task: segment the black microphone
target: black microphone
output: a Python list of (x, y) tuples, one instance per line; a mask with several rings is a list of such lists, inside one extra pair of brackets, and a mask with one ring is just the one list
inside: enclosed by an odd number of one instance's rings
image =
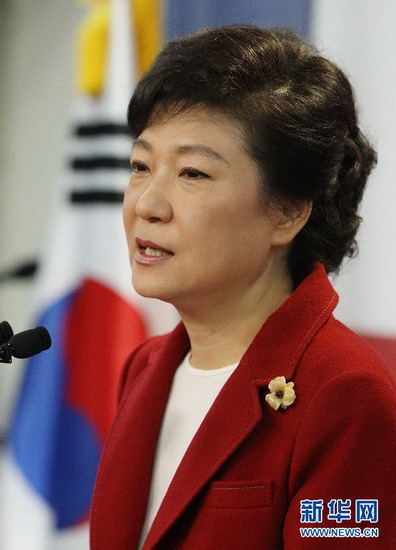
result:
[(0, 344), (2, 344), (9, 341), (10, 339), (13, 335), (14, 334), (12, 329), (10, 325), (7, 321), (2, 321), (0, 324)]
[(49, 333), (46, 328), (41, 326), (36, 328), (24, 331), (12, 336), (10, 340), (0, 346), (0, 362), (7, 363), (11, 363), (12, 357), (21, 358), (27, 358), (39, 353), (47, 349), (51, 346), (51, 338)]

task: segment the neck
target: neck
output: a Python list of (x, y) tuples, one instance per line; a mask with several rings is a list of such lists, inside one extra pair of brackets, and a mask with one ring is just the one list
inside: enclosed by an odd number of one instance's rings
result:
[(292, 294), (292, 280), (287, 274), (283, 276), (275, 278), (259, 289), (252, 289), (248, 292), (238, 297), (234, 295), (229, 299), (216, 304), (214, 299), (209, 304), (206, 300), (204, 306), (186, 309), (179, 309), (179, 313), (185, 325), (191, 344), (191, 363), (195, 368), (210, 369), (219, 368), (239, 361), (268, 317)]

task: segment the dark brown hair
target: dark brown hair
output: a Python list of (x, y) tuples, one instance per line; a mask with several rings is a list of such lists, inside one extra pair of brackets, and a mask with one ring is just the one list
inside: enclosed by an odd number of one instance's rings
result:
[(280, 204), (298, 200), (312, 200), (313, 208), (309, 220), (294, 240), (289, 251), (289, 267), (296, 285), (307, 275), (316, 261), (322, 262), (328, 272), (337, 271), (344, 257), (353, 255), (356, 249), (355, 236), (361, 219), (357, 212), (369, 173), (376, 160), (375, 152), (359, 129), (353, 93), (347, 77), (334, 63), (326, 59), (294, 32), (280, 29), (266, 29), (248, 25), (235, 25), (205, 30), (195, 35), (168, 43), (138, 85), (129, 105), (128, 122), (132, 136), (137, 137), (148, 125), (154, 108), (178, 113), (198, 105), (214, 107), (239, 123), (246, 135), (247, 150), (259, 166), (262, 177), (262, 193), (266, 200)]

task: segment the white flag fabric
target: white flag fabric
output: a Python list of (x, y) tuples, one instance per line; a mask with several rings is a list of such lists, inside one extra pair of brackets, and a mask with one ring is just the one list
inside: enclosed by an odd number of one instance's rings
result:
[(132, 291), (127, 249), (122, 225), (121, 204), (123, 193), (129, 178), (131, 143), (125, 124), (127, 106), (133, 87), (135, 56), (128, 0), (112, 0), (108, 55), (104, 91), (96, 96), (80, 96), (76, 98), (73, 116), (73, 133), (67, 156), (67, 165), (55, 197), (54, 218), (49, 233), (48, 252), (42, 263), (37, 303), (40, 314), (37, 323), (48, 327), (53, 341), (52, 349), (29, 360), (11, 428), (7, 451), (2, 470), (0, 505), (0, 546), (2, 550), (83, 550), (88, 548), (88, 520), (92, 490), (100, 454), (115, 412), (118, 378), (127, 354), (147, 335), (169, 331), (177, 322), (176, 310), (161, 302), (141, 298)]

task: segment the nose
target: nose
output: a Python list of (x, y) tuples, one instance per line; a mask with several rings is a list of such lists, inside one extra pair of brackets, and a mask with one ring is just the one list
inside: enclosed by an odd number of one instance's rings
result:
[(165, 223), (169, 222), (172, 218), (172, 208), (166, 192), (165, 186), (153, 181), (147, 186), (138, 199), (135, 207), (136, 213), (139, 217), (152, 223), (160, 222)]

